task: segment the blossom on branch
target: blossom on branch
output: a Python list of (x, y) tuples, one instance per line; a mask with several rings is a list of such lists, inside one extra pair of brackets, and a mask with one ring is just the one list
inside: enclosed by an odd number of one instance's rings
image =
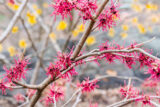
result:
[(95, 84), (99, 81), (97, 80), (90, 81), (89, 78), (90, 77), (86, 78), (82, 83), (77, 83), (77, 86), (82, 88), (82, 92), (90, 92), (94, 90), (94, 89), (99, 87), (99, 86)]
[(6, 94), (6, 89), (7, 89), (9, 88), (5, 85), (6, 83), (2, 81), (4, 80), (1, 80), (0, 85), (0, 89), (2, 90), (2, 94)]
[(11, 82), (13, 80), (21, 80), (21, 78), (25, 78), (25, 75), (28, 69), (27, 66), (29, 63), (29, 59), (25, 58), (18, 57), (18, 59), (14, 59), (14, 63), (11, 68), (7, 69), (6, 65), (5, 67), (4, 65), (4, 69), (6, 72), (6, 74), (4, 78), (7, 79), (8, 82)]
[(71, 18), (72, 19), (71, 11), (72, 11), (75, 6), (71, 1), (67, 0), (54, 0), (54, 3), (56, 4), (53, 4), (50, 6), (54, 8), (54, 10), (52, 14), (53, 15), (57, 16), (55, 15), (61, 15), (63, 20), (65, 16), (66, 17), (69, 15)]

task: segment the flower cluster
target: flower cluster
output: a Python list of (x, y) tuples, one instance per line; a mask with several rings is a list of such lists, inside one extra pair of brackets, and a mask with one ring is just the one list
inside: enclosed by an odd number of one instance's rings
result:
[(155, 66), (155, 64), (154, 66), (153, 64), (151, 68), (150, 66), (147, 73), (149, 74), (153, 74), (149, 77), (152, 79), (160, 80), (160, 64), (159, 63)]
[(147, 56), (142, 53), (140, 53), (139, 56), (140, 67), (147, 66), (149, 66), (149, 68), (154, 61), (153, 59), (148, 56)]
[[(14, 59), (14, 64), (10, 67), (12, 68), (7, 69), (6, 65), (5, 67), (4, 65), (4, 70), (7, 72), (4, 74), (4, 78), (1, 80), (0, 87), (1, 91), (2, 89), (2, 94), (6, 94), (5, 91), (7, 89), (8, 89), (7, 85), (5, 84), (12, 83), (13, 80), (21, 80), (21, 78), (25, 78), (26, 72), (28, 70), (27, 66), (29, 63), (29, 59), (20, 57), (17, 58), (19, 59)], [(4, 81), (6, 82), (3, 82)]]
[(13, 97), (18, 101), (16, 102), (24, 102), (25, 98), (26, 97), (21, 94), (17, 94)]
[(103, 11), (98, 18), (97, 26), (100, 28), (102, 28), (103, 31), (104, 29), (104, 31), (108, 29), (108, 28), (112, 28), (112, 26), (116, 24), (116, 20), (114, 19), (119, 18), (119, 13), (118, 9), (119, 5), (117, 5), (117, 4), (112, 1), (114, 0), (111, 0), (111, 5), (105, 9)]
[(125, 87), (121, 87), (119, 91), (120, 91), (120, 92), (123, 97), (127, 97), (128, 95), (128, 98), (134, 98), (138, 96), (139, 96), (140, 91), (136, 88), (132, 86), (127, 87), (129, 86), (127, 86), (123, 86)]
[[(152, 96), (143, 94), (140, 90), (135, 87), (134, 88), (131, 84), (131, 86), (127, 86), (121, 87), (119, 91), (123, 97), (124, 98), (130, 99), (134, 99), (135, 102), (141, 102), (142, 104), (142, 107), (143, 107), (143, 105), (148, 105), (152, 106), (151, 102), (150, 102), (152, 97), (154, 96)], [(157, 94), (158, 96), (158, 93)]]
[[(71, 18), (72, 20), (72, 18), (71, 12), (73, 9), (79, 11), (79, 15), (80, 15), (84, 23), (87, 20), (94, 20), (94, 13), (96, 13), (98, 7), (97, 4), (97, 0), (77, 0), (73, 1), (67, 0), (54, 0), (55, 4), (50, 5), (54, 8), (54, 10), (52, 14), (53, 15), (61, 15), (63, 19), (69, 15)], [(116, 19), (119, 18), (119, 14), (118, 7), (119, 9), (119, 4), (116, 3), (111, 0), (111, 2), (110, 6), (106, 7), (100, 15), (98, 16), (97, 27), (102, 28), (102, 30), (106, 30), (116, 24)]]
[(70, 68), (70, 70), (66, 71), (68, 72), (62, 73), (62, 71), (72, 66), (72, 65), (74, 62), (77, 66), (77, 64), (81, 64), (82, 62), (82, 60), (76, 62), (71, 60), (72, 51), (69, 53), (60, 53), (60, 51), (56, 57), (57, 59), (53, 62), (55, 63), (50, 63), (49, 67), (47, 69), (47, 75), (49, 75), (53, 78), (57, 76), (60, 76), (60, 74), (62, 78), (68, 78), (69, 80), (70, 76), (77, 75), (78, 73), (76, 72), (74, 67)]
[(9, 0), (9, 3), (14, 4), (15, 4), (15, 1), (13, 0)]
[(72, 19), (71, 11), (74, 10), (72, 9), (79, 10), (80, 12), (80, 14), (83, 18), (85, 20), (91, 19), (92, 15), (91, 13), (96, 11), (97, 7), (96, 2), (96, 0), (78, 0), (74, 1), (66, 0), (54, 0), (55, 4), (50, 5), (54, 8), (54, 10), (52, 14), (53, 15), (61, 15), (63, 20), (65, 16), (66, 17), (69, 15), (71, 18)]
[(89, 78), (86, 78), (85, 81), (84, 81), (81, 83), (77, 83), (77, 86), (81, 88), (82, 88), (82, 92), (90, 92), (94, 90), (94, 89), (99, 87), (99, 86), (95, 84), (99, 81), (97, 80), (90, 81)]
[(61, 87), (59, 87), (54, 84), (53, 83), (50, 87), (49, 93), (47, 95), (49, 96), (46, 96), (43, 100), (45, 103), (45, 105), (49, 105), (50, 103), (54, 103), (56, 100), (56, 102), (60, 99), (64, 99), (64, 93)]
[(73, 4), (74, 3), (67, 0), (54, 0), (55, 4), (50, 5), (54, 8), (54, 13), (53, 11), (52, 15), (59, 15), (59, 13), (62, 17), (63, 20), (65, 16), (66, 18), (68, 14), (72, 19), (72, 17), (71, 13), (72, 9), (76, 6)]
[(76, 8), (80, 11), (80, 17), (81, 15), (84, 21), (87, 20), (92, 19), (92, 13), (96, 12), (97, 8), (97, 6), (96, 1), (98, 0), (76, 0), (78, 1), (74, 4), (76, 4)]
[(8, 89), (8, 88), (5, 84), (7, 83), (3, 82), (3, 79), (0, 83), (0, 89), (2, 90), (2, 94), (6, 94), (6, 89)]
[[(107, 62), (111, 63), (115, 61), (117, 59), (119, 60), (129, 68), (132, 69), (133, 67), (133, 65), (137, 64), (138, 61), (140, 65), (140, 68), (146, 67), (148, 68), (147, 73), (151, 75), (149, 79), (153, 79), (158, 80), (160, 79), (160, 63), (148, 55), (139, 51), (139, 52), (137, 51), (127, 52), (127, 50), (131, 50), (137, 48), (136, 45), (136, 43), (126, 47), (118, 45), (118, 44), (114, 42), (109, 44), (108, 42), (104, 42), (106, 43), (101, 43), (103, 44), (99, 46), (99, 51), (103, 53), (103, 54), (100, 55), (96, 57), (98, 59), (103, 60), (101, 59), (106, 59)], [(151, 54), (152, 52), (153, 51), (143, 49), (146, 50), (144, 51)]]
[(6, 74), (4, 78), (7, 79), (8, 82), (11, 82), (13, 80), (21, 80), (21, 78), (25, 78), (26, 71), (28, 70), (27, 66), (29, 63), (29, 59), (25, 58), (21, 58), (19, 57), (18, 59), (14, 59), (14, 63), (12, 67), (8, 69), (6, 68), (8, 67), (4, 66), (4, 70), (6, 71)]

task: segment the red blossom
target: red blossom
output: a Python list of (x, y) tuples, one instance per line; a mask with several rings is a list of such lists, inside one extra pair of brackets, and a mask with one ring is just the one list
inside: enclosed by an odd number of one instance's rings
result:
[(99, 86), (95, 84), (99, 81), (97, 80), (90, 81), (89, 78), (89, 77), (85, 79), (86, 80), (81, 83), (77, 83), (77, 86), (82, 88), (82, 92), (90, 92), (94, 90), (94, 89), (99, 87)]
[(129, 85), (129, 87), (125, 85), (125, 86), (120, 88), (120, 90), (119, 90), (122, 96), (124, 97), (128, 96), (128, 98), (134, 98), (138, 96), (139, 96), (139, 90), (131, 85), (130, 87)]
[(7, 84), (2, 81), (4, 80), (1, 80), (0, 85), (0, 89), (2, 90), (2, 94), (6, 94), (6, 89), (8, 89), (8, 87), (4, 84)]
[(59, 66), (55, 65), (51, 63), (50, 63), (49, 67), (47, 69), (47, 75), (51, 75), (52, 79), (61, 73), (60, 72)]
[(13, 97), (19, 102), (24, 102), (25, 98), (24, 99), (24, 95), (20, 94), (17, 94)]
[(142, 107), (144, 105), (151, 105), (152, 107), (151, 101), (150, 103), (151, 99), (150, 96), (146, 95), (143, 95), (141, 99), (138, 99), (138, 101), (142, 101), (142, 105), (143, 103)]
[(97, 8), (96, 1), (98, 0), (78, 0), (75, 2), (76, 6), (80, 12), (80, 17), (81, 15), (84, 21), (85, 21), (89, 19), (91, 19), (93, 11), (94, 12), (96, 12)]
[(139, 56), (140, 67), (147, 66), (149, 66), (149, 68), (154, 61), (153, 59), (148, 56), (144, 55), (146, 54), (140, 53)]
[(28, 98), (31, 98), (36, 92), (36, 90), (30, 89), (29, 90), (28, 88), (27, 93)]
[(151, 68), (150, 66), (147, 73), (151, 75), (150, 78), (151, 79), (153, 79), (160, 80), (160, 64), (159, 64), (156, 66), (153, 65)]
[(54, 0), (55, 4), (50, 5), (54, 8), (54, 10), (52, 14), (53, 15), (57, 16), (55, 15), (61, 15), (62, 17), (63, 20), (65, 16), (66, 17), (69, 15), (71, 18), (72, 20), (71, 10), (72, 12), (72, 10), (75, 6), (71, 1), (67, 0)]
[[(70, 75), (71, 76), (79, 74), (76, 72), (74, 67), (69, 70), (63, 74), (60, 72), (62, 71), (70, 67), (71, 67), (74, 62), (74, 61), (71, 60), (72, 51), (69, 53), (61, 53), (59, 52), (56, 58), (58, 59), (56, 60), (55, 60), (54, 64), (51, 63), (49, 67), (47, 69), (48, 73), (47, 71), (47, 75), (51, 75), (52, 78), (55, 76), (61, 75), (61, 78), (65, 78), (70, 79)], [(83, 61), (78, 61), (80, 62), (76, 62), (77, 65), (79, 63)]]
[[(136, 58), (128, 57), (123, 57), (123, 62), (131, 69), (133, 64), (134, 66), (136, 64), (135, 59)], [(127, 53), (127, 55), (128, 55), (128, 54)]]
[(98, 104), (96, 103), (92, 104), (91, 101), (89, 107), (98, 107)]
[(14, 59), (14, 63), (10, 69), (7, 69), (5, 65), (4, 68), (5, 72), (6, 70), (6, 74), (4, 78), (7, 79), (8, 82), (11, 82), (13, 80), (21, 80), (21, 78), (25, 78), (26, 71), (28, 70), (27, 67), (27, 66), (29, 63), (29, 59), (25, 58), (21, 59), (22, 58), (17, 58), (19, 59)]
[(141, 86), (145, 87), (149, 87), (154, 88), (158, 86), (158, 81), (154, 80), (149, 80), (151, 81), (144, 81), (143, 85)]
[(9, 0), (9, 3), (14, 4), (15, 4), (15, 1), (13, 0)]
[(118, 18), (119, 18), (119, 12), (117, 8), (120, 6), (118, 5), (117, 4), (112, 1), (114, 0), (111, 0), (111, 4), (110, 7), (107, 8), (103, 10), (103, 11), (98, 18), (97, 27), (102, 28), (102, 30), (106, 31), (111, 28), (115, 25), (116, 25), (116, 23), (115, 19)]
[(53, 83), (50, 87), (50, 89), (48, 95), (42, 100), (45, 101), (45, 105), (47, 105), (51, 103), (54, 103), (54, 98), (56, 102), (60, 99), (64, 99), (64, 93), (61, 87), (58, 87), (54, 84)]

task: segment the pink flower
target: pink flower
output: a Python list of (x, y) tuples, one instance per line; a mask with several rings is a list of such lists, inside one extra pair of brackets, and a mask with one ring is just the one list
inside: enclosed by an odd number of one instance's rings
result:
[(113, 17), (114, 16), (107, 11), (109, 10), (104, 10), (104, 12), (100, 14), (99, 18), (98, 16), (97, 27), (99, 27), (99, 29), (102, 28), (102, 30), (107, 31), (108, 27), (110, 29), (115, 23)]
[(149, 77), (152, 79), (160, 80), (160, 64), (159, 64), (156, 66), (153, 65), (151, 68), (150, 66), (147, 73), (152, 75)]
[(144, 87), (147, 87), (154, 88), (158, 86), (158, 81), (154, 80), (149, 80), (151, 81), (143, 81), (145, 82), (141, 85)]
[(154, 61), (153, 59), (148, 56), (147, 56), (142, 53), (140, 53), (139, 56), (140, 67), (147, 66), (149, 66), (149, 68)]
[(24, 99), (24, 95), (20, 94), (17, 94), (13, 97), (19, 102), (24, 102), (25, 98)]
[(97, 103), (93, 104), (91, 102), (89, 107), (98, 107), (98, 104)]
[(26, 71), (29, 69), (26, 68), (29, 63), (29, 59), (25, 58), (22, 59), (20, 58), (16, 59), (14, 59), (14, 63), (12, 67), (9, 69), (7, 69), (4, 65), (4, 70), (6, 71), (5, 80), (6, 78), (8, 82), (11, 82), (13, 80), (21, 80), (21, 78), (25, 78)]
[(49, 67), (47, 69), (47, 75), (51, 75), (52, 79), (58, 75), (60, 74), (60, 70), (59, 66), (55, 65), (51, 63), (50, 63)]
[(77, 86), (82, 88), (82, 92), (90, 92), (94, 90), (94, 89), (99, 87), (99, 86), (95, 84), (99, 81), (95, 80), (91, 81), (90, 82), (89, 77), (85, 79), (86, 80), (81, 83), (78, 83)]
[(0, 85), (0, 89), (2, 90), (2, 94), (6, 94), (6, 89), (8, 89), (8, 87), (4, 84), (7, 84), (2, 81), (4, 80), (1, 80)]
[[(136, 58), (128, 57), (123, 57), (123, 62), (131, 69), (133, 64), (136, 64), (135, 59)], [(128, 55), (128, 54), (127, 53), (127, 55)]]
[(99, 27), (99, 29), (102, 28), (102, 30), (107, 31), (107, 29), (109, 29), (113, 27), (113, 26), (117, 24), (116, 23), (115, 19), (118, 18), (119, 18), (119, 12), (117, 8), (119, 7), (115, 2), (114, 4), (113, 0), (111, 0), (111, 4), (110, 7), (109, 7), (104, 10), (103, 11), (98, 18), (97, 27)]
[(57, 87), (56, 85), (52, 84), (50, 87), (50, 89), (48, 94), (49, 95), (42, 100), (44, 100), (46, 105), (48, 105), (50, 103), (54, 103), (54, 97), (56, 102), (60, 99), (64, 99), (64, 93), (61, 87)]
[(16, 2), (13, 0), (9, 0), (9, 3), (14, 4)]
[(78, 0), (74, 3), (76, 4), (76, 8), (80, 11), (80, 17), (81, 15), (84, 21), (87, 20), (91, 19), (92, 15), (92, 13), (96, 12), (97, 8), (96, 1), (98, 0)]
[(75, 6), (71, 1), (67, 0), (54, 0), (55, 2), (56, 3), (51, 5), (54, 9), (53, 13), (51, 14), (53, 15), (57, 16), (55, 15), (61, 15), (63, 20), (65, 16), (66, 17), (69, 15), (71, 18), (72, 20), (71, 10), (72, 12), (72, 10)]
[(120, 88), (120, 90), (119, 90), (122, 96), (124, 97), (128, 96), (128, 98), (134, 98), (138, 96), (139, 96), (139, 90), (131, 85), (128, 89), (128, 86), (124, 85), (126, 86)]
[[(49, 68), (53, 68), (54, 67), (54, 71), (51, 73), (48, 72), (48, 74), (49, 74), (53, 77), (52, 75), (54, 75), (54, 77), (56, 72), (56, 76), (60, 75), (61, 75), (61, 78), (66, 78), (70, 79), (70, 75), (71, 76), (79, 74), (76, 72), (74, 67), (69, 70), (66, 72), (62, 74), (60, 71), (62, 71), (72, 66), (72, 62), (73, 64), (74, 62), (74, 61), (71, 60), (72, 51), (69, 53), (60, 53), (59, 51), (57, 58), (56, 56), (57, 59), (54, 63), (54, 65), (52, 64), (49, 65), (51, 66), (47, 69), (52, 70)], [(77, 63), (79, 62), (75, 62), (76, 64)]]
[(28, 88), (27, 93), (28, 98), (31, 98), (36, 92), (36, 90), (30, 89), (29, 90)]
[(146, 95), (143, 95), (142, 98), (138, 99), (138, 101), (142, 101), (142, 105), (143, 103), (142, 107), (144, 105), (151, 105), (152, 107), (151, 101), (150, 103), (151, 99), (150, 96)]
[(12, 82), (12, 80), (14, 80), (18, 78), (18, 76), (16, 72), (14, 72), (12, 68), (8, 69), (4, 66), (3, 68), (6, 72), (5, 77), (3, 78), (7, 79), (7, 82)]
[(111, 4), (109, 8), (110, 13), (111, 13), (117, 17), (119, 17), (119, 12), (117, 8), (119, 8), (120, 5), (116, 3), (113, 2), (113, 0), (111, 0)]

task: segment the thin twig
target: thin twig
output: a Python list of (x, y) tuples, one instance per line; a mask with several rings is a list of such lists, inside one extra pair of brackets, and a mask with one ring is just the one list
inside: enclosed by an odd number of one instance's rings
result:
[(72, 107), (76, 107), (77, 105), (81, 100), (80, 98), (82, 94), (82, 92), (78, 92), (80, 93), (78, 94), (75, 102)]
[(109, 0), (105, 0), (102, 4), (98, 10), (97, 14), (94, 19), (95, 20), (91, 20), (88, 27), (84, 33), (78, 44), (75, 49), (71, 58), (73, 60), (77, 57), (83, 46), (86, 40), (91, 32), (93, 27), (95, 23), (95, 21), (99, 16), (105, 7)]
[(23, 88), (34, 89), (38, 89), (41, 88), (37, 85), (31, 85), (23, 83), (16, 81), (11, 81), (14, 83), (23, 87)]
[(78, 90), (74, 92), (72, 96), (71, 96), (69, 100), (67, 100), (67, 102), (63, 105), (61, 106), (64, 107), (72, 100), (74, 96), (82, 90), (80, 87)]
[(28, 2), (28, 0), (24, 0), (20, 6), (18, 10), (13, 17), (5, 31), (4, 31), (0, 37), (0, 43), (2, 43), (9, 35), (14, 25), (15, 25), (18, 20), (18, 19), (25, 8)]

